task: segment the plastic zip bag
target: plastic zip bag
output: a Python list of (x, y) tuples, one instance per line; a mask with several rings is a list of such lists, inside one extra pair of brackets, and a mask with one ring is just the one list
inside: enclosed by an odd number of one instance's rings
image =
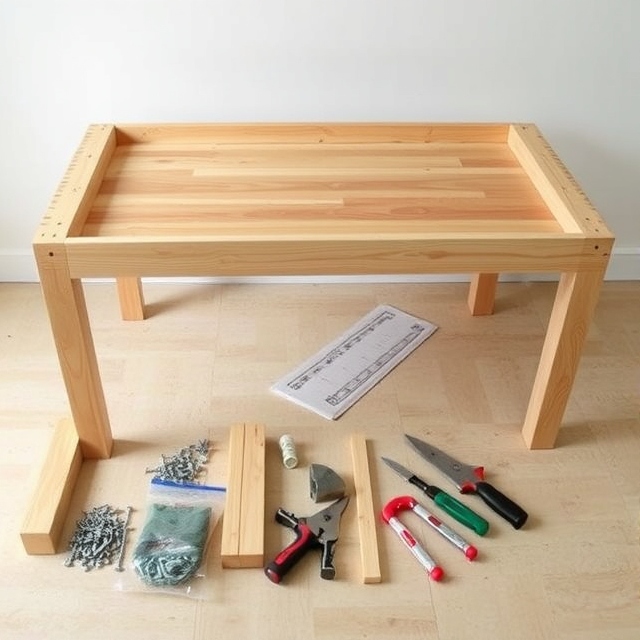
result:
[(203, 567), (210, 536), (222, 514), (226, 492), (223, 487), (191, 483), (178, 483), (154, 478), (149, 485), (147, 512), (144, 525), (132, 555), (132, 565), (136, 574), (145, 587), (187, 594), (191, 593), (194, 578), (204, 577)]

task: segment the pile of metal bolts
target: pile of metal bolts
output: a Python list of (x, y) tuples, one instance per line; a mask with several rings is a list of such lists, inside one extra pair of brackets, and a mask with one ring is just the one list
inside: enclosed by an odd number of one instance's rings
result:
[[(118, 511), (107, 505), (103, 505), (83, 514), (83, 518), (76, 523), (76, 528), (69, 544), (70, 555), (65, 561), (65, 566), (72, 567), (78, 561), (87, 571), (112, 563), (116, 552), (118, 554), (116, 570), (121, 571), (126, 534), (131, 508), (127, 507), (127, 516), (126, 521), (118, 517)], [(155, 473), (154, 478), (181, 483), (194, 482), (208, 461), (209, 441), (205, 439), (187, 447), (183, 447), (179, 452), (171, 456), (161, 456), (161, 465), (152, 469), (146, 469), (146, 473)]]
[(187, 447), (183, 447), (179, 452), (171, 456), (161, 455), (161, 463), (158, 467), (151, 469), (146, 469), (146, 473), (155, 473), (154, 479), (181, 483), (188, 482), (194, 482), (208, 461), (209, 441), (205, 439), (198, 442)]
[(126, 525), (125, 521), (118, 517), (118, 512), (108, 505), (93, 508), (90, 512), (83, 512), (83, 518), (76, 523), (76, 528), (69, 545), (71, 554), (65, 561), (65, 566), (70, 567), (79, 562), (86, 571), (106, 565), (111, 564), (115, 553), (120, 553), (124, 542)]

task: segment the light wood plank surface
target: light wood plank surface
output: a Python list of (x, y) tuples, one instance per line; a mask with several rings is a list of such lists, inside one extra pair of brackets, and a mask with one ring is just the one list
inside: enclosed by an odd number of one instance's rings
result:
[[(289, 639), (406, 638), (468, 640), (635, 640), (640, 633), (640, 464), (640, 435), (638, 410), (640, 283), (604, 283), (555, 450), (527, 451), (521, 435), (521, 425), (553, 301), (555, 285), (538, 283), (499, 283), (493, 316), (469, 317), (465, 302), (466, 284), (144, 285), (148, 319), (136, 324), (120, 320), (115, 285), (87, 284), (85, 294), (113, 429), (113, 457), (83, 462), (62, 537), (66, 541), (82, 511), (107, 502), (118, 508), (133, 505), (131, 541), (135, 543), (144, 522), (148, 467), (155, 466), (161, 456), (207, 436), (212, 444), (207, 480), (226, 483), (230, 426), (242, 421), (265, 423), (266, 496), (265, 555), (269, 560), (294, 537), (271, 518), (279, 506), (306, 516), (319, 508), (309, 498), (308, 467), (312, 461), (332, 466), (352, 488), (351, 433), (364, 433), (369, 446), (372, 491), (376, 511), (395, 494), (412, 493), (428, 507), (436, 508), (386, 468), (378, 456), (392, 457), (448, 491), (454, 489), (402, 443), (404, 432), (428, 439), (467, 462), (484, 464), (489, 479), (528, 509), (531, 518), (522, 530), (516, 532), (474, 497), (460, 498), (490, 520), (492, 529), (483, 539), (470, 534), (481, 554), (473, 564), (408, 513), (407, 523), (449, 574), (445, 582), (433, 585), (391, 531), (378, 522), (382, 582), (362, 585), (355, 499), (344, 513), (335, 559), (337, 575), (333, 583), (319, 578), (319, 554), (312, 554), (290, 573), (284, 585), (272, 585), (259, 569), (223, 570), (220, 559), (221, 525), (212, 536), (201, 599), (139, 593), (130, 568), (120, 575), (110, 567), (91, 572), (62, 566), (66, 554), (27, 557), (18, 534), (56, 423), (69, 410), (39, 285), (0, 283), (0, 516), (0, 560), (4, 571), (0, 604), (0, 636), (16, 640), (112, 637), (125, 640), (226, 638)], [(439, 324), (440, 330), (336, 422), (329, 422), (268, 392), (269, 385), (382, 301)], [(277, 438), (285, 432), (294, 435), (300, 464), (292, 470), (283, 468)]]
[(366, 131), (357, 142), (288, 142), (285, 136), (279, 144), (252, 141), (253, 134), (223, 142), (233, 132), (208, 133), (193, 139), (178, 126), (175, 135), (186, 134), (173, 142), (164, 140), (143, 144), (125, 144), (117, 146), (83, 229), (82, 236), (136, 236), (148, 234), (150, 229), (160, 236), (175, 236), (177, 230), (208, 235), (227, 232), (230, 225), (240, 234), (268, 233), (282, 229), (295, 230), (298, 224), (325, 231), (356, 225), (419, 225), (432, 223), (434, 230), (452, 222), (465, 223), (464, 230), (499, 223), (501, 231), (519, 230), (526, 226), (540, 232), (561, 230), (528, 176), (505, 141), (424, 141), (366, 142)]

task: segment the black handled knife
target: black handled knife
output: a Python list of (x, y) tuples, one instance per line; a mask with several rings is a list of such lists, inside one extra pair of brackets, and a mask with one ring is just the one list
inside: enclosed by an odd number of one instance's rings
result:
[(417, 438), (404, 434), (411, 446), (425, 459), (450, 479), (458, 488), (461, 493), (472, 493), (477, 495), (495, 512), (506, 520), (516, 529), (520, 529), (525, 523), (528, 517), (527, 512), (492, 485), (484, 480), (484, 467), (476, 467), (459, 462), (439, 449)]
[(476, 532), (480, 536), (485, 535), (489, 528), (489, 523), (482, 517), (465, 505), (435, 485), (429, 485), (422, 479), (400, 464), (386, 457), (382, 457), (382, 460), (394, 471), (407, 482), (417, 487), (435, 502), (440, 508), (458, 521)]

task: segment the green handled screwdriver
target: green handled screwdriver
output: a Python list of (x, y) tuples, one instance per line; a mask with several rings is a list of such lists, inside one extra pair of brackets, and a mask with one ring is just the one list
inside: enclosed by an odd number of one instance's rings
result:
[(429, 497), (444, 511), (461, 523), (474, 531), (481, 536), (485, 535), (489, 528), (489, 523), (482, 517), (465, 505), (438, 487), (427, 483), (400, 464), (386, 457), (382, 457), (383, 461), (404, 480), (417, 487)]

